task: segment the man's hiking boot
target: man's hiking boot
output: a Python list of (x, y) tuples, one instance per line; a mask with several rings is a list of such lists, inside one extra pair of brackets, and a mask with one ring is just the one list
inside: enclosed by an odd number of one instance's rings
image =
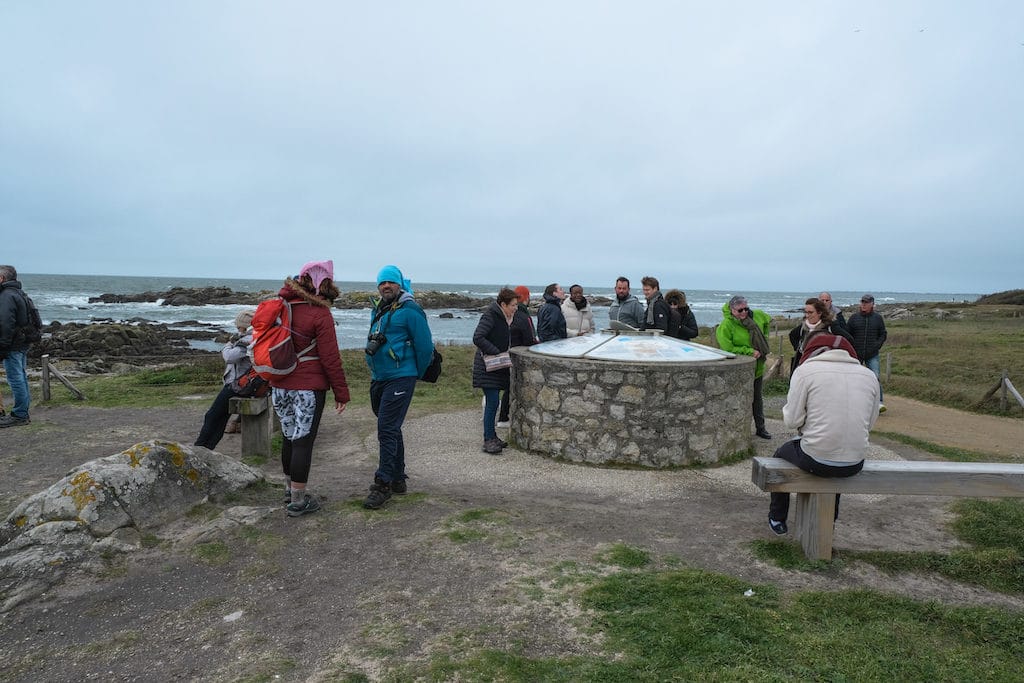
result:
[(305, 495), (301, 503), (294, 502), (287, 505), (287, 515), (291, 517), (296, 517), (315, 512), (320, 509), (320, 505), (316, 498), (309, 495)]
[(392, 482), (390, 486), (393, 494), (399, 495), (403, 495), (407, 493), (407, 484), (405, 479), (399, 479)]
[(390, 484), (375, 477), (374, 483), (370, 487), (369, 494), (363, 503), (363, 507), (367, 509), (379, 509), (389, 500), (392, 494), (392, 488)]
[(502, 449), (508, 447), (508, 442), (505, 441), (499, 437), (495, 437), (495, 441), (499, 444)]
[(12, 414), (0, 417), (0, 428), (19, 426), (30, 424), (30, 419), (27, 417), (21, 418)]
[(494, 455), (501, 454), (502, 450), (501, 442), (496, 438), (484, 440), (482, 448), (483, 452)]

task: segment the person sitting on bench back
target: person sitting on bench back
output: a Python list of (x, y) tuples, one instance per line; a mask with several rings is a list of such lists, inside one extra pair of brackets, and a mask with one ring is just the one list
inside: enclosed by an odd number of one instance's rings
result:
[[(860, 472), (869, 444), (869, 434), (878, 416), (879, 386), (873, 372), (860, 364), (852, 345), (844, 337), (828, 334), (817, 334), (807, 343), (799, 364), (792, 376), (783, 415), (785, 426), (798, 429), (799, 437), (787, 442), (775, 452), (774, 457), (785, 459), (803, 470), (822, 477), (850, 477)], [(790, 493), (772, 493), (769, 512), (769, 526), (774, 533), (781, 535), (787, 532), (786, 522), (790, 500)], [(838, 494), (835, 511), (838, 517)]]

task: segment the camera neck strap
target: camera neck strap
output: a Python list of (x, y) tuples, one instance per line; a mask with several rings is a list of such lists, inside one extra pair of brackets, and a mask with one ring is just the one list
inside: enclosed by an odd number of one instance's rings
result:
[(386, 307), (382, 308), (378, 307), (370, 326), (371, 332), (385, 314), (387, 315), (387, 320), (379, 327), (377, 331), (380, 332), (387, 328), (393, 314), (397, 309), (401, 307), (401, 302), (396, 301)]

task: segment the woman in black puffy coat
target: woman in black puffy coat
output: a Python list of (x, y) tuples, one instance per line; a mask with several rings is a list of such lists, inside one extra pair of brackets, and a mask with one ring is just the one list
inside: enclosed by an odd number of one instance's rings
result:
[(473, 365), (472, 386), (483, 390), (485, 399), (484, 414), (484, 452), (497, 455), (506, 444), (496, 436), (496, 418), (499, 406), (499, 397), (502, 390), (508, 391), (510, 383), (510, 371), (508, 367), (487, 371), (484, 356), (493, 356), (508, 351), (511, 345), (512, 325), (518, 306), (518, 297), (514, 291), (504, 287), (498, 294), (496, 302), (490, 304), (481, 317), (473, 336), (473, 343), (477, 348)]

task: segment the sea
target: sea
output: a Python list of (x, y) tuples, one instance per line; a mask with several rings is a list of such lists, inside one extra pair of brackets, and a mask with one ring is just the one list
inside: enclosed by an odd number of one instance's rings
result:
[[(180, 329), (208, 329), (211, 325), (233, 333), (233, 321), (238, 312), (250, 307), (239, 305), (163, 306), (160, 302), (121, 304), (89, 303), (88, 299), (105, 293), (122, 294), (165, 291), (173, 287), (227, 287), (240, 292), (278, 291), (282, 280), (246, 280), (242, 279), (38, 274), (22, 274), (18, 275), (27, 294), (31, 296), (39, 309), (44, 322), (79, 323), (145, 321), (170, 325)], [(710, 326), (721, 322), (722, 306), (735, 294), (744, 294), (753, 308), (761, 309), (773, 316), (801, 318), (803, 301), (819, 292), (687, 290), (686, 296), (699, 325)], [(433, 337), (439, 344), (470, 344), (479, 318), (478, 313), (456, 309), (432, 309), (426, 311)], [(370, 315), (369, 310), (345, 310), (333, 309), (341, 348), (360, 348), (364, 346)], [(937, 293), (873, 291), (877, 303), (975, 301), (981, 293)], [(492, 300), (503, 285), (475, 283), (414, 283), (414, 291), (439, 291)], [(857, 304), (864, 291), (832, 291), (833, 302), (840, 307)], [(375, 291), (374, 282), (336, 282), (341, 291)], [(584, 287), (585, 295), (614, 298), (613, 282), (607, 287)], [(608, 306), (594, 306), (595, 322), (600, 329), (608, 324)], [(193, 341), (195, 348), (220, 350), (215, 342)], [(535, 299), (540, 299), (544, 286), (527, 284)], [(642, 300), (642, 294), (636, 286), (634, 293)]]

